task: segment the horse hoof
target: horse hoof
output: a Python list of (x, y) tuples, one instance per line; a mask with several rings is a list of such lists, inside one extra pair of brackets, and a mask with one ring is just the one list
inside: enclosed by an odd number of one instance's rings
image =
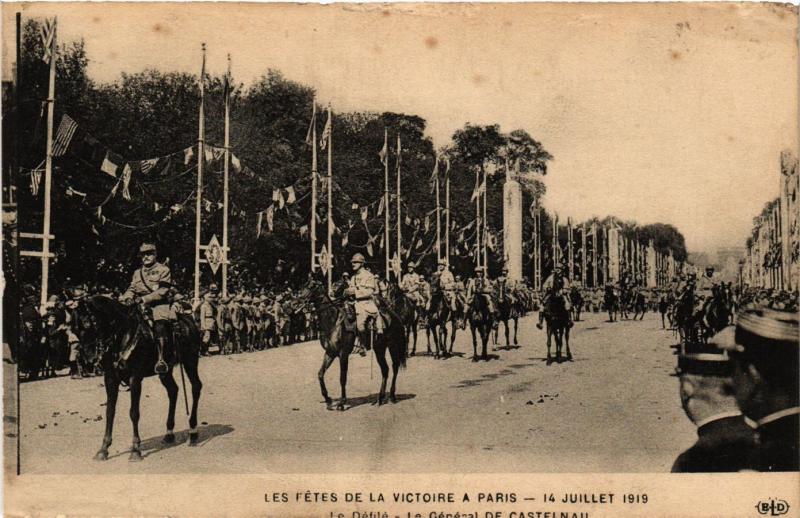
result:
[(139, 462), (143, 460), (142, 453), (138, 450), (131, 450), (129, 457), (129, 462)]
[(553, 358), (548, 357), (546, 360), (546, 365), (551, 365), (553, 360), (551, 359)]
[(333, 401), (331, 398), (327, 397), (325, 397), (325, 403), (329, 408), (332, 405)]
[(473, 356), (472, 361), (473, 362), (478, 362), (478, 358), (477, 356)]
[(395, 395), (390, 395), (389, 400), (392, 404), (396, 404), (398, 401)]
[(106, 450), (99, 450), (95, 455), (93, 459), (96, 461), (104, 461), (108, 460), (108, 451)]
[(174, 433), (166, 433), (162, 440), (162, 443), (167, 444), (171, 444), (175, 443), (175, 437)]
[(336, 406), (336, 410), (339, 411), (343, 411), (345, 410), (345, 406), (344, 403), (340, 403)]
[(194, 432), (189, 434), (189, 446), (192, 447), (197, 446), (198, 442), (198, 433)]

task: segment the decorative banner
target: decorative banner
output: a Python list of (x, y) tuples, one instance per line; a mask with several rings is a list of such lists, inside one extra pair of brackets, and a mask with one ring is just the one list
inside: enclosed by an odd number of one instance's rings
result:
[(194, 149), (193, 147), (189, 147), (184, 150), (184, 165), (188, 165), (194, 158)]
[(292, 204), (296, 202), (296, 194), (293, 186), (290, 186), (286, 188), (287, 194), (286, 204)]
[(101, 165), (101, 171), (106, 173), (115, 178), (117, 177), (117, 171), (119, 167), (118, 163), (122, 160), (117, 161), (117, 156), (113, 153), (111, 151), (107, 151), (103, 161)]
[(212, 272), (215, 276), (223, 259), (223, 252), (215, 234), (213, 235), (205, 251), (205, 258), (212, 270)]
[(122, 176), (122, 180), (123, 190), (122, 195), (125, 200), (130, 201), (131, 199), (129, 188), (131, 177), (132, 172), (130, 164), (126, 163), (123, 170)]
[(257, 221), (256, 238), (260, 237), (262, 228), (263, 212), (264, 211), (257, 213)]
[(323, 274), (327, 274), (329, 266), (329, 259), (327, 250), (325, 245), (323, 245), (321, 250), (319, 254), (319, 266), (323, 273)]
[(274, 205), (270, 205), (266, 210), (266, 216), (269, 232), (273, 232), (274, 214)]

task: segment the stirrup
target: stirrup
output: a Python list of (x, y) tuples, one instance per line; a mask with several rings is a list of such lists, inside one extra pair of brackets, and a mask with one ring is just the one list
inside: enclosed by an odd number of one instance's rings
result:
[(163, 374), (167, 373), (169, 368), (168, 367), (167, 363), (162, 359), (161, 359), (156, 363), (155, 368), (155, 373), (159, 374)]

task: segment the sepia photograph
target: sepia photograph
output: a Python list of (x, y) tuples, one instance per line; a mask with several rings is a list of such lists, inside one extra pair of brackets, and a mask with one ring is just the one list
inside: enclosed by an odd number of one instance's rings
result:
[[(322, 516), (332, 518), (596, 518), (602, 516), (790, 516), (800, 508), (800, 438), (798, 297), (800, 288), (800, 168), (798, 164), (798, 7), (774, 3), (559, 4), (555, 3), (366, 3), (362, 4), (30, 2), (2, 4), (3, 438), (7, 515)], [(702, 488), (710, 493), (705, 506), (676, 498)]]

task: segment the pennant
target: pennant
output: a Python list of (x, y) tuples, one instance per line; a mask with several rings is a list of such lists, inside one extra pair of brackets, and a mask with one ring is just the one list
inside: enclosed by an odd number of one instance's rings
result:
[(194, 158), (195, 154), (194, 149), (193, 147), (189, 147), (185, 149), (184, 150), (184, 165), (188, 165)]
[(401, 275), (402, 271), (401, 260), (396, 250), (391, 261), (391, 267), (397, 277)]
[(39, 188), (41, 181), (42, 171), (40, 168), (35, 170), (31, 171), (31, 192), (33, 196), (38, 196)]
[(398, 133), (397, 140), (397, 145), (396, 152), (397, 150), (396, 159), (396, 166), (399, 172), (402, 161), (402, 152), (401, 139), (399, 134)]
[(139, 166), (141, 173), (145, 175), (154, 169), (159, 159), (157, 158), (154, 158), (140, 161)]
[(117, 172), (119, 165), (114, 161), (116, 157), (112, 156), (112, 152), (107, 151), (103, 161), (101, 165), (101, 171), (106, 173), (113, 177), (117, 178)]
[(388, 132), (385, 128), (384, 137), (384, 141), (383, 146), (379, 152), (380, 162), (381, 160), (382, 165), (387, 166), (388, 148)]
[(449, 176), (449, 174), (451, 166), (450, 159), (449, 157), (445, 157), (446, 168), (445, 173), (445, 177)]
[(87, 194), (76, 190), (70, 186), (68, 186), (66, 192), (67, 196), (76, 196), (84, 198), (88, 195)]
[(329, 104), (328, 109), (328, 116), (323, 132), (320, 143), (321, 150), (326, 150), (328, 144), (331, 138), (332, 129), (331, 128), (332, 121), (331, 118), (331, 109)]
[(118, 190), (118, 188), (121, 182), (121, 180), (118, 180), (114, 185), (111, 190), (110, 193), (110, 197), (115, 197)]
[(277, 190), (278, 196), (278, 200), (279, 209), (283, 209), (285, 204), (285, 200), (284, 199), (282, 190), (278, 189), (280, 190)]
[(404, 221), (406, 226), (410, 226), (412, 223), (412, 222), (411, 218), (407, 215), (406, 214)]
[(301, 238), (305, 238), (308, 233), (309, 229), (308, 225), (304, 225), (299, 228), (299, 234)]
[(123, 170), (122, 177), (122, 182), (123, 188), (122, 195), (125, 200), (130, 201), (131, 199), (129, 188), (132, 172), (130, 164), (126, 163)]
[(341, 242), (342, 247), (346, 247), (348, 245), (349, 241), (349, 233), (345, 233), (342, 238), (342, 244)]
[(381, 216), (383, 213), (385, 205), (385, 197), (381, 197), (378, 208), (377, 212), (377, 216)]
[(385, 235), (382, 234), (380, 240), (379, 245), (379, 249), (383, 250), (384, 249), (384, 245), (385, 241), (384, 242)]
[(97, 229), (94, 225), (91, 225), (91, 229), (94, 234), (98, 236), (100, 235), (99, 231)]
[(175, 204), (170, 207), (171, 212), (176, 213), (180, 212), (183, 208), (184, 207), (180, 204)]
[(434, 193), (438, 182), (439, 174), (439, 158), (438, 153), (435, 158), (435, 163), (433, 171), (430, 178), (430, 193)]
[(424, 231), (427, 233), (429, 231), (430, 227), (430, 215), (426, 215), (424, 222)]
[(273, 189), (272, 200), (273, 202), (277, 202), (280, 195), (280, 191), (277, 189)]
[(373, 248), (372, 243), (371, 241), (367, 243), (367, 252), (369, 256), (373, 256)]
[(421, 247), (422, 247), (423, 243), (422, 238), (418, 239), (415, 246), (417, 249)]
[(316, 105), (315, 100), (312, 100), (312, 115), (305, 140), (306, 145), (312, 145), (313, 141), (313, 130), (316, 123)]
[(77, 128), (77, 123), (65, 113), (62, 118), (53, 141), (52, 154), (57, 157), (64, 155), (72, 139)]
[(366, 222), (368, 217), (368, 207), (361, 207), (360, 212), (361, 217), (362, 221)]
[(484, 194), (486, 191), (486, 185), (485, 181), (484, 181), (479, 184), (481, 185), (476, 185), (476, 187), (472, 194), (471, 199), (471, 201), (475, 201), (478, 196)]
[(56, 24), (55, 18), (52, 20), (46, 19), (40, 27), (40, 38), (43, 49), (42, 61), (49, 64), (52, 56), (52, 51), (54, 44)]
[(237, 173), (242, 171), (242, 167), (240, 159), (238, 157), (231, 153), (230, 156), (230, 162), (234, 169)]
[(358, 210), (359, 208), (358, 204), (354, 203), (352, 203), (351, 208), (353, 210)]
[(203, 202), (204, 207), (207, 212), (211, 212), (212, 206), (212, 204), (210, 200), (208, 200), (204, 199)]
[(160, 206), (157, 202), (154, 202), (154, 211), (157, 212), (159, 211), (161, 207)]
[(286, 204), (292, 204), (296, 202), (296, 194), (293, 186), (290, 186), (286, 188), (287, 193)]
[(273, 230), (274, 216), (274, 205), (270, 205), (266, 210), (266, 215), (267, 225), (270, 232), (274, 231)]

